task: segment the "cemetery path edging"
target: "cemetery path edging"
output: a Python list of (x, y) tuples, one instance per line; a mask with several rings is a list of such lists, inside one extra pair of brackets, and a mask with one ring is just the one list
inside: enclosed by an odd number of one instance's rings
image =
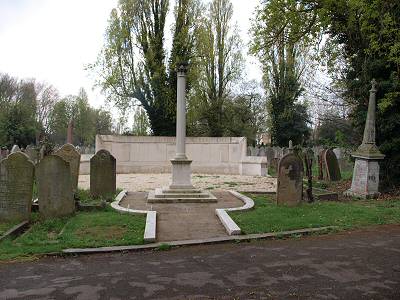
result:
[(146, 214), (146, 220), (144, 236), (144, 241), (147, 242), (155, 242), (156, 238), (156, 211), (136, 210), (120, 206), (120, 203), (128, 193), (127, 190), (124, 190), (119, 193), (115, 199), (115, 201), (111, 203), (111, 207), (121, 213), (136, 214), (142, 214), (140, 215)]
[(245, 211), (253, 208), (254, 206), (254, 201), (250, 198), (238, 192), (231, 190), (227, 191), (235, 197), (239, 199), (244, 202), (244, 205), (240, 207), (230, 208), (224, 208), (216, 209), (215, 212), (228, 234), (229, 235), (240, 235), (241, 233), (241, 229), (232, 219), (227, 212), (232, 211)]
[(129, 251), (133, 251), (154, 250), (166, 245), (173, 247), (186, 246), (221, 243), (235, 241), (245, 241), (265, 239), (283, 238), (288, 237), (302, 235), (307, 235), (315, 233), (328, 232), (337, 229), (337, 226), (327, 226), (325, 227), (310, 228), (279, 232), (275, 232), (256, 234), (240, 235), (220, 237), (204, 239), (174, 241), (166, 242), (159, 242), (142, 245), (122, 246), (114, 246), (94, 248), (73, 248), (65, 249), (61, 252), (65, 254), (79, 255), (80, 254), (88, 254), (105, 253)]

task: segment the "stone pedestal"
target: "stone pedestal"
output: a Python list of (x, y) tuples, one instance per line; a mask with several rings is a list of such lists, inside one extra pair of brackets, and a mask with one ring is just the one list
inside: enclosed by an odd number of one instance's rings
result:
[(354, 168), (351, 188), (347, 191), (345, 193), (346, 196), (351, 196), (361, 198), (377, 198), (380, 194), (378, 190), (379, 184), (379, 164), (377, 160), (372, 160), (368, 158), (362, 157), (356, 157)]
[(172, 181), (170, 185), (170, 189), (194, 189), (194, 187), (191, 182), (191, 165), (192, 161), (187, 159), (171, 159), (172, 167)]

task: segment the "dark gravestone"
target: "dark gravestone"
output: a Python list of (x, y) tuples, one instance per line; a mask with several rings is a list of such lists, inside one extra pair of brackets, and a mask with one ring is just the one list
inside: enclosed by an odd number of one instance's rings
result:
[(282, 157), (278, 165), (278, 182), (276, 199), (277, 205), (282, 204), (292, 206), (299, 204), (302, 200), (303, 182), (303, 164), (301, 159), (297, 155), (293, 153), (289, 153)]
[(327, 149), (323, 154), (323, 160), (325, 167), (325, 179), (331, 181), (337, 181), (341, 180), (341, 174), (339, 164), (336, 156), (332, 149)]
[(64, 160), (60, 157), (55, 155), (47, 155), (36, 166), (36, 178), (38, 186), (38, 190), (39, 208), (40, 214), (46, 218), (50, 218), (63, 216), (71, 214), (75, 211), (75, 202), (73, 197), (70, 168), (69, 163)]
[(116, 159), (106, 150), (99, 150), (90, 160), (90, 191), (93, 196), (97, 197), (99, 196), (104, 198), (112, 196), (116, 193)]
[(79, 152), (77, 151), (73, 145), (69, 144), (64, 144), (61, 148), (57, 150), (54, 154), (59, 156), (63, 159), (69, 163), (72, 180), (72, 188), (74, 193), (78, 192), (77, 191), (79, 175), (80, 161), (81, 156)]
[(28, 220), (30, 216), (31, 211), (32, 193), (33, 189), (34, 167), (33, 163), (29, 160), (28, 156), (21, 152), (11, 153), (6, 159), (1, 160), (0, 165), (0, 221), (23, 220)]
[(324, 178), (324, 157), (326, 150), (321, 150), (318, 155), (318, 178), (319, 180), (323, 180)]

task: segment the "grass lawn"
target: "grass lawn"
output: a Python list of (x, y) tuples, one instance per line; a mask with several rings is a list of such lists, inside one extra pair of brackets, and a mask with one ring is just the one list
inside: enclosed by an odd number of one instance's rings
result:
[(16, 222), (8, 222), (0, 223), (0, 236), (1, 236), (14, 226), (22, 222), (20, 221)]
[(42, 221), (37, 213), (32, 214), (32, 225), (29, 230), (14, 240), (8, 239), (0, 243), (0, 260), (4, 260), (19, 259), (34, 256), (38, 254), (42, 254), (58, 252), (66, 248), (99, 247), (106, 246), (144, 244), (143, 238), (145, 225), (145, 216), (121, 214), (108, 207), (102, 211), (90, 212), (77, 212), (74, 216)]
[(387, 201), (368, 200), (364, 201), (358, 200), (346, 202), (318, 202), (310, 204), (305, 203), (297, 207), (277, 206), (274, 200), (274, 196), (268, 195), (248, 195), (254, 200), (255, 205), (254, 209), (246, 212), (229, 212), (229, 214), (242, 230), (244, 234), (275, 232), (315, 227), (333, 226), (337, 226), (342, 229), (378, 224), (385, 224), (400, 223), (400, 199)]

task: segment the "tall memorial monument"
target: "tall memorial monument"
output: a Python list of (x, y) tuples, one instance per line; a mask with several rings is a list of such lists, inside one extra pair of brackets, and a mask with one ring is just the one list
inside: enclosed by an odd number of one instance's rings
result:
[(176, 152), (175, 157), (171, 159), (172, 169), (172, 179), (171, 183), (168, 187), (158, 188), (154, 191), (150, 191), (148, 197), (148, 203), (192, 203), (217, 202), (217, 198), (210, 193), (209, 192), (197, 189), (191, 184), (191, 165), (192, 161), (186, 155), (186, 77), (187, 69), (186, 65), (182, 64), (178, 67), (177, 78), (177, 112), (176, 135)]
[(375, 198), (379, 196), (378, 186), (379, 188), (379, 160), (383, 160), (385, 156), (381, 153), (376, 145), (375, 140), (376, 133), (375, 130), (376, 106), (376, 81), (373, 79), (371, 83), (372, 87), (370, 93), (367, 117), (364, 132), (362, 144), (358, 148), (352, 155), (355, 159), (355, 163), (354, 168), (351, 188), (345, 192), (345, 196), (353, 196), (363, 198)]

